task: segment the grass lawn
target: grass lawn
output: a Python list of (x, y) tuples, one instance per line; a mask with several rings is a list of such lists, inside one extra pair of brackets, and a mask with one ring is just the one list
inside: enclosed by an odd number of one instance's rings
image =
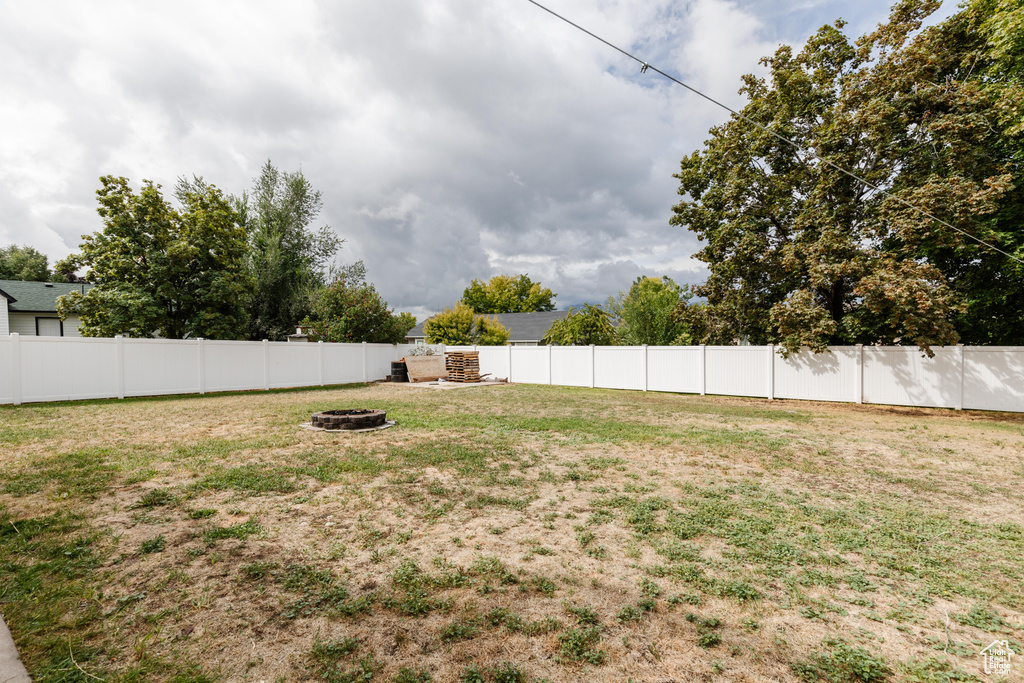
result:
[[(447, 391), (372, 385), (319, 390), (20, 406), (0, 408), (0, 606), (35, 681), (454, 681), (502, 683), (552, 681), (988, 681), (978, 651), (1003, 638), (1018, 652), (1009, 680), (1020, 680), (1024, 666), (1024, 416), (515, 385)], [(299, 427), (316, 409), (384, 407), (398, 427), (364, 434), (313, 433)]]

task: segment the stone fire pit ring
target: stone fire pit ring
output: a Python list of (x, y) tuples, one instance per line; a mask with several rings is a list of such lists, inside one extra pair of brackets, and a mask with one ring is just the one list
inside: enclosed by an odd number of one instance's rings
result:
[(342, 409), (317, 412), (312, 415), (310, 426), (314, 428), (328, 430), (361, 430), (381, 427), (387, 424), (386, 411), (374, 409)]

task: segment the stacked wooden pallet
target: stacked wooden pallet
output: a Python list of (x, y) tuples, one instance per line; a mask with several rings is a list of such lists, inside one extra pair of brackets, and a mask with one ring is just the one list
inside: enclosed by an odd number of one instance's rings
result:
[(468, 383), (480, 382), (479, 369), (479, 352), (473, 351), (452, 351), (445, 353), (447, 376), (448, 381)]

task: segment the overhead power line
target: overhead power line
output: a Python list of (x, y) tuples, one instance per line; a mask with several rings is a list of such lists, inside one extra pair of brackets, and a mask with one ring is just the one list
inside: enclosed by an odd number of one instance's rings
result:
[(948, 222), (871, 182), (859, 175), (819, 155), (777, 132), (770, 129), (738, 111), (665, 72), (550, 9), (535, 0), (526, 0), (534, 5), (641, 65), (641, 73), (652, 71), (732, 114), (742, 120), (771, 135), (782, 142), (793, 147), (796, 151), (812, 155), (822, 163), (938, 223), (970, 239), (1019, 263), (1024, 264), (1023, 260), (976, 236)]

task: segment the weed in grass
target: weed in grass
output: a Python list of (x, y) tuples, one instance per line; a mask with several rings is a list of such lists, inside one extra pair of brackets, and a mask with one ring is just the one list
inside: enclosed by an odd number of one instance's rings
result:
[(239, 572), (245, 579), (256, 581), (272, 576), (272, 572), (279, 567), (278, 562), (266, 561), (245, 564), (240, 567)]
[(911, 659), (899, 665), (900, 680), (910, 683), (953, 683), (958, 681), (969, 682), (981, 682), (979, 678), (956, 666), (944, 657), (936, 657), (923, 660)]
[(984, 631), (994, 632), (998, 632), (1007, 628), (1007, 622), (994, 610), (987, 605), (981, 604), (976, 604), (965, 614), (953, 614), (952, 618), (959, 623), (968, 626), (972, 626), (980, 629)]
[(442, 642), (448, 643), (461, 640), (467, 640), (476, 637), (480, 630), (480, 620), (474, 618), (453, 621), (441, 629), (440, 636)]
[(311, 657), (315, 660), (333, 662), (352, 654), (359, 648), (361, 643), (359, 639), (350, 637), (334, 641), (324, 641), (317, 638), (314, 643), (311, 653)]
[(587, 522), (588, 525), (593, 526), (599, 526), (610, 522), (615, 519), (615, 514), (607, 510), (598, 510), (589, 515)]
[(227, 469), (208, 475), (198, 482), (195, 486), (201, 489), (224, 490), (229, 489), (252, 495), (260, 495), (272, 493), (291, 493), (299, 489), (295, 481), (289, 476), (289, 471), (284, 468), (274, 468), (259, 464), (248, 464), (237, 467)]
[(837, 638), (830, 638), (823, 641), (819, 650), (807, 660), (793, 664), (791, 668), (798, 677), (806, 681), (824, 680), (839, 683), (880, 683), (886, 680), (892, 672), (883, 659), (872, 654), (864, 648), (852, 646), (844, 640)]
[(621, 624), (627, 624), (639, 620), (642, 616), (643, 613), (637, 606), (630, 604), (622, 606), (616, 615), (616, 621)]
[(537, 636), (557, 632), (563, 628), (563, 624), (557, 619), (551, 616), (547, 616), (543, 619), (534, 621), (523, 621), (520, 630), (524, 635), (531, 636)]
[(189, 519), (197, 520), (210, 518), (217, 513), (217, 509), (207, 508), (191, 510), (188, 514)]
[(590, 627), (577, 627), (564, 632), (559, 636), (560, 656), (565, 659), (572, 661), (582, 661), (596, 666), (603, 664), (607, 661), (607, 652), (598, 648), (601, 640), (601, 629), (598, 625)]
[(393, 683), (431, 683), (432, 677), (429, 671), (425, 669), (417, 669), (402, 667), (392, 679)]
[(264, 529), (255, 518), (251, 518), (245, 522), (227, 527), (215, 527), (204, 532), (203, 537), (207, 543), (214, 543), (219, 540), (230, 539), (244, 540), (255, 534), (263, 533)]
[(354, 666), (346, 668), (340, 662), (318, 663), (313, 667), (317, 677), (332, 683), (366, 683), (373, 680), (375, 674), (383, 666), (371, 655), (367, 655)]
[(130, 507), (137, 509), (147, 509), (161, 506), (165, 506), (173, 502), (174, 498), (172, 492), (166, 489), (158, 488), (150, 490)]
[(548, 597), (552, 597), (556, 591), (556, 587), (553, 581), (543, 576), (537, 576), (530, 580), (529, 585), (536, 589), (540, 593)]
[(698, 606), (702, 604), (702, 600), (700, 596), (692, 593), (685, 593), (681, 594), (674, 594), (669, 596), (665, 601), (672, 605), (686, 604), (694, 606)]
[(600, 619), (598, 613), (592, 608), (585, 605), (575, 606), (570, 603), (566, 602), (562, 604), (568, 613), (575, 617), (577, 624), (584, 626), (590, 626), (600, 624)]
[(163, 534), (161, 534), (153, 538), (142, 541), (139, 550), (140, 554), (144, 555), (162, 552), (166, 547), (166, 540)]
[(721, 637), (716, 631), (721, 625), (721, 621), (716, 617), (704, 617), (688, 612), (685, 616), (686, 620), (692, 623), (697, 627), (698, 645), (705, 649), (718, 646), (721, 642)]

